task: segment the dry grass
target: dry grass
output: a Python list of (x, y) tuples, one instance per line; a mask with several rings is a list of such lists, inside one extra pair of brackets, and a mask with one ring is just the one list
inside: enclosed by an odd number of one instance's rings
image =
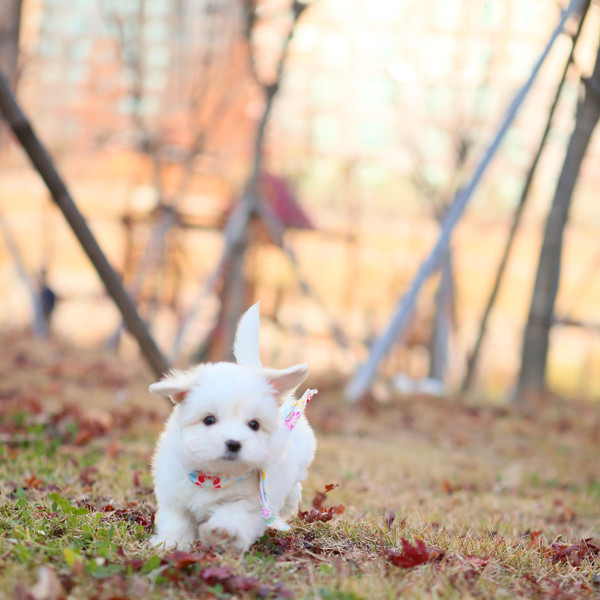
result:
[(152, 524), (153, 499), (147, 461), (168, 409), (145, 392), (149, 377), (139, 363), (122, 364), (112, 357), (70, 350), (58, 344), (36, 344), (16, 334), (2, 336), (0, 399), (0, 589), (7, 598), (99, 598), (284, 597), (336, 600), (363, 598), (576, 598), (600, 596), (600, 542), (581, 540), (600, 537), (600, 452), (600, 411), (597, 406), (551, 401), (531, 416), (518, 416), (502, 408), (461, 404), (457, 400), (396, 399), (387, 406), (347, 407), (332, 393), (322, 393), (309, 409), (321, 444), (305, 493), (305, 504), (331, 481), (341, 485), (329, 493), (324, 504), (345, 504), (345, 514), (326, 522), (295, 522), (289, 534), (268, 534), (241, 558), (203, 552), (156, 557), (146, 543)]

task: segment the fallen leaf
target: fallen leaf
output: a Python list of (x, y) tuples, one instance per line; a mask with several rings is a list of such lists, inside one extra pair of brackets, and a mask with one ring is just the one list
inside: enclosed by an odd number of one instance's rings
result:
[(333, 506), (328, 508), (324, 508), (324, 501), (328, 493), (339, 486), (339, 484), (326, 484), (324, 491), (317, 491), (312, 502), (312, 508), (307, 511), (303, 511), (299, 510), (298, 515), (299, 520), (306, 523), (323, 522), (329, 521), (336, 515), (342, 514), (345, 510), (344, 505)]
[(171, 564), (181, 570), (193, 564), (200, 564), (205, 561), (206, 557), (205, 553), (188, 552), (176, 550), (164, 557), (163, 560), (164, 564)]
[(402, 568), (412, 568), (430, 562), (440, 562), (445, 555), (445, 552), (439, 548), (427, 546), (423, 540), (416, 539), (414, 547), (404, 538), (402, 538), (402, 550), (398, 552), (386, 549), (386, 556), (392, 565)]
[(445, 493), (449, 495), (456, 491), (456, 487), (449, 481), (447, 480), (443, 480), (442, 483), (442, 488)]
[(250, 592), (255, 591), (260, 589), (262, 585), (260, 581), (254, 577), (237, 575), (230, 578), (227, 583), (227, 588), (230, 593), (243, 592)]
[(528, 545), (528, 550), (534, 546), (541, 546), (543, 540), (542, 537), (542, 530), (536, 530), (532, 531), (528, 530), (523, 534), (518, 537), (526, 538), (529, 537), (530, 541)]
[(29, 590), (30, 595), (36, 600), (58, 600), (65, 595), (65, 591), (56, 573), (52, 567), (47, 565), (44, 565), (38, 569), (36, 584)]
[(600, 543), (593, 538), (588, 538), (577, 544), (568, 545), (568, 544), (553, 543), (546, 553), (546, 556), (550, 558), (553, 564), (562, 563), (570, 563), (572, 566), (579, 567), (585, 559), (594, 558), (600, 556)]
[(224, 566), (210, 566), (203, 570), (200, 575), (202, 579), (212, 586), (216, 585), (217, 583), (221, 583), (231, 578), (232, 576), (232, 571), (230, 567)]
[(25, 488), (31, 488), (35, 489), (39, 488), (45, 484), (42, 480), (36, 478), (35, 474), (32, 474), (32, 475), (24, 480), (25, 484)]
[(343, 504), (326, 509), (322, 507), (318, 510), (313, 508), (308, 511), (298, 511), (298, 519), (303, 522), (307, 523), (322, 522), (326, 522), (332, 520), (335, 515), (341, 514), (346, 510)]
[(312, 507), (317, 510), (320, 510), (323, 506), (324, 501), (328, 493), (339, 486), (339, 484), (327, 484), (324, 491), (317, 491), (314, 498), (312, 502)]
[(78, 431), (73, 441), (74, 446), (83, 446), (89, 443), (94, 437), (94, 433), (92, 429), (88, 427), (84, 427)]
[(109, 413), (105, 411), (93, 410), (87, 410), (85, 416), (85, 420), (91, 427), (96, 428), (103, 432), (105, 432), (113, 428), (114, 424), (114, 420), (113, 416)]
[(386, 529), (390, 530), (395, 520), (396, 516), (395, 512), (391, 511), (388, 512), (384, 514), (384, 524), (386, 528)]
[(109, 443), (107, 448), (106, 451), (106, 455), (110, 458), (112, 458), (116, 456), (121, 450), (121, 446), (119, 442), (115, 439), (112, 439)]

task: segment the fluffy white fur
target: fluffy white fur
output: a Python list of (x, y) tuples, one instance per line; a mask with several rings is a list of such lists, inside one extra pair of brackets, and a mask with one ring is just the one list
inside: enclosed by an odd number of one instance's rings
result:
[[(258, 349), (259, 311), (257, 303), (246, 312), (239, 324), (234, 349), (237, 363), (203, 364), (185, 372), (173, 371), (164, 379), (150, 386), (150, 392), (171, 398), (176, 405), (159, 440), (153, 460), (153, 472), (155, 492), (158, 504), (155, 534), (151, 544), (164, 548), (187, 548), (198, 539), (205, 545), (243, 553), (265, 532), (265, 525), (260, 509), (258, 489), (258, 470), (266, 468), (268, 475), (267, 489), (269, 509), (284, 519), (296, 510), (300, 499), (302, 484), (315, 452), (316, 439), (304, 416), (290, 433), (282, 424), (279, 407), (308, 375), (308, 365), (302, 364), (283, 370), (262, 368)], [(187, 476), (191, 469), (212, 474), (242, 474), (252, 470), (257, 470), (243, 481), (221, 489), (206, 489), (192, 483)], [(231, 453), (225, 443), (232, 440), (241, 443), (240, 451)], [(255, 432), (248, 424), (255, 419), (261, 427)], [(215, 418), (214, 424), (206, 425), (203, 420), (209, 415)]]

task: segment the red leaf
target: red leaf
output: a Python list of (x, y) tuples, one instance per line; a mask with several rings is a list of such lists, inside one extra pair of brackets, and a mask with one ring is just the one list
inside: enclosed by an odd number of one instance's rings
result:
[(258, 590), (262, 585), (259, 580), (253, 577), (237, 575), (230, 578), (227, 583), (227, 588), (230, 593), (241, 592), (248, 592)]
[(456, 487), (449, 481), (447, 480), (443, 480), (442, 483), (442, 488), (445, 493), (450, 495), (451, 494), (455, 491), (456, 491)]
[(41, 480), (36, 478), (35, 474), (32, 474), (32, 475), (24, 480), (25, 486), (27, 488), (31, 488), (35, 489), (39, 488), (45, 483)]
[(312, 502), (312, 507), (315, 509), (320, 511), (322, 509), (324, 501), (328, 493), (339, 486), (339, 484), (327, 484), (324, 491), (317, 491), (314, 498)]
[(596, 544), (593, 538), (587, 538), (578, 544), (572, 545), (553, 543), (547, 554), (551, 559), (553, 564), (564, 562), (577, 567), (581, 566), (583, 559), (600, 556), (600, 546)]
[(83, 426), (78, 432), (73, 441), (74, 446), (82, 446), (88, 444), (94, 437), (94, 433), (92, 429), (87, 426)]
[(228, 580), (232, 578), (232, 572), (230, 568), (226, 566), (211, 566), (203, 570), (200, 575), (202, 579), (206, 581), (210, 585), (214, 585), (219, 582), (221, 583)]
[(145, 559), (139, 558), (133, 558), (125, 561), (125, 563), (129, 569), (133, 572), (140, 572), (146, 563)]
[(322, 507), (318, 510), (313, 508), (308, 511), (298, 511), (298, 519), (303, 522), (307, 523), (322, 522), (326, 522), (332, 520), (335, 515), (341, 514), (346, 510), (343, 504), (326, 509)]
[(206, 557), (205, 553), (195, 553), (180, 551), (176, 550), (164, 557), (161, 564), (170, 565), (176, 570), (171, 576), (171, 580), (176, 581), (179, 577), (181, 571), (194, 564), (200, 564), (204, 562)]
[(535, 530), (537, 531), (532, 531), (529, 533), (530, 539), (530, 541), (528, 545), (528, 549), (529, 549), (535, 546), (541, 546), (542, 542), (542, 531), (540, 530)]
[(328, 493), (339, 486), (339, 484), (327, 484), (324, 490), (316, 493), (312, 503), (312, 508), (307, 511), (298, 511), (298, 519), (306, 523), (323, 522), (331, 520), (336, 515), (342, 514), (345, 510), (344, 504), (327, 508), (324, 507), (324, 501)]
[(402, 552), (397, 552), (390, 550), (386, 550), (386, 555), (392, 565), (402, 568), (412, 568), (430, 562), (439, 562), (445, 555), (444, 551), (435, 547), (428, 547), (423, 540), (416, 539), (414, 547), (404, 538), (402, 538)]

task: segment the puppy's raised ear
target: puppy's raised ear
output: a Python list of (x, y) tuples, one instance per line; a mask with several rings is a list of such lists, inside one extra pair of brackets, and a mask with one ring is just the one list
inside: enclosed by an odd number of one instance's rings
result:
[(286, 369), (280, 370), (267, 368), (263, 369), (263, 373), (271, 386), (279, 397), (282, 398), (287, 394), (292, 392), (304, 381), (308, 374), (309, 370), (308, 364), (302, 363)]
[(244, 366), (257, 367), (262, 367), (259, 354), (259, 338), (260, 322), (259, 303), (257, 302), (247, 310), (240, 320), (237, 330), (234, 345), (234, 353), (237, 363)]
[(197, 368), (186, 371), (172, 370), (163, 379), (149, 386), (149, 392), (157, 395), (170, 398), (175, 405), (183, 401), (189, 391), (198, 381), (200, 368)]

